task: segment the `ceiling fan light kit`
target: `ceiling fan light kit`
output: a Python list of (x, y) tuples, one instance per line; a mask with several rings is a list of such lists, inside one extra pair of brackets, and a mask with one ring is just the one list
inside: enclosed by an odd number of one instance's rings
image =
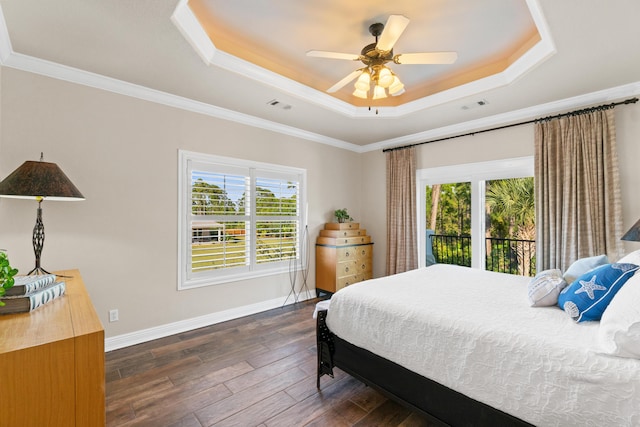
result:
[(375, 42), (364, 47), (359, 55), (314, 50), (306, 52), (308, 56), (315, 57), (337, 59), (359, 60), (366, 66), (353, 72), (326, 91), (330, 93), (336, 92), (355, 79), (353, 96), (366, 99), (373, 83), (372, 100), (387, 98), (387, 93), (392, 96), (398, 96), (405, 92), (404, 85), (393, 71), (385, 65), (388, 61), (397, 64), (451, 64), (457, 60), (457, 52), (428, 52), (393, 55), (393, 47), (409, 23), (409, 19), (401, 15), (391, 15), (388, 19), (386, 25), (377, 22), (369, 26), (369, 32), (376, 38)]

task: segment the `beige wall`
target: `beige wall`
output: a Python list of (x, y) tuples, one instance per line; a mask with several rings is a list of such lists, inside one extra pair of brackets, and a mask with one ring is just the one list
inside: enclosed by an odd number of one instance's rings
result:
[[(46, 237), (42, 258), (42, 267), (52, 270), (76, 267), (80, 269), (108, 337), (114, 336), (287, 296), (290, 287), (287, 274), (177, 292), (177, 185), (178, 149), (182, 149), (304, 168), (308, 177), (309, 229), (313, 240), (324, 222), (331, 221), (333, 209), (347, 207), (358, 217), (361, 200), (359, 154), (243, 125), (16, 70), (5, 67), (2, 71), (2, 108), (0, 174), (3, 178), (26, 160), (37, 160), (42, 150), (46, 160), (57, 163), (87, 198), (80, 202), (42, 202)], [(8, 248), (11, 261), (24, 274), (32, 268), (34, 258), (31, 241), (37, 205), (35, 201), (0, 199), (0, 247)], [(120, 317), (118, 322), (108, 323), (108, 310), (118, 308)], [(312, 257), (309, 286), (314, 289), (314, 263)]]
[[(417, 149), (417, 169), (529, 156), (534, 155), (533, 132), (533, 125), (524, 125), (443, 141), (420, 145)], [(637, 164), (640, 159), (640, 103), (618, 107), (615, 111), (623, 209), (623, 222), (625, 231), (640, 218), (640, 198), (637, 194), (640, 177)], [(386, 204), (384, 192), (385, 186), (385, 159), (382, 150), (362, 154), (362, 177), (364, 202), (362, 221), (375, 239), (374, 274), (377, 278), (385, 274), (386, 244)], [(627, 250), (640, 249), (640, 244), (624, 242)]]
[[(289, 289), (289, 275), (280, 275), (178, 292), (176, 288), (177, 250), (177, 150), (181, 149), (306, 168), (308, 175), (309, 225), (311, 241), (310, 289), (314, 288), (313, 242), (324, 222), (331, 221), (333, 209), (345, 207), (372, 235), (374, 242), (374, 276), (384, 276), (386, 251), (385, 160), (381, 150), (359, 154), (243, 125), (8, 68), (0, 68), (0, 177), (4, 177), (26, 160), (37, 160), (42, 150), (46, 160), (58, 163), (86, 197), (86, 201), (70, 203), (45, 201), (43, 205), (46, 237), (42, 266), (49, 269), (80, 268), (108, 338), (287, 296)], [(418, 148), (418, 167), (422, 168), (533, 155), (533, 126), (523, 126), (503, 130), (423, 145)], [(640, 156), (640, 105), (616, 108), (625, 230), (640, 217), (640, 201), (636, 194), (638, 179), (636, 163)], [(36, 202), (0, 198), (0, 248), (8, 248), (11, 261), (25, 274), (33, 265), (31, 234), (35, 220)], [(108, 323), (108, 310), (116, 308), (120, 311), (120, 322)], [(627, 244), (629, 249), (638, 248), (638, 244)]]
[[(533, 155), (533, 128), (529, 126), (520, 126), (507, 129), (430, 143), (417, 146), (417, 168), (420, 169), (527, 156)], [(367, 227), (375, 231), (372, 236), (375, 240), (374, 267), (374, 275), (377, 277), (385, 275), (386, 261), (386, 203), (384, 190), (386, 185), (385, 156), (381, 149), (374, 152), (364, 154), (362, 159), (363, 181), (365, 185), (363, 192), (366, 207), (364, 209)]]

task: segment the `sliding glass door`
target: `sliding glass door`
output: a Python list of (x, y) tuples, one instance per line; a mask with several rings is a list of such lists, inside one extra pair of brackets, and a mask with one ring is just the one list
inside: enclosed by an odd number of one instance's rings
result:
[(454, 264), (523, 275), (535, 275), (535, 215), (533, 185), (533, 157), (522, 158), (417, 170), (420, 266), (438, 263)]

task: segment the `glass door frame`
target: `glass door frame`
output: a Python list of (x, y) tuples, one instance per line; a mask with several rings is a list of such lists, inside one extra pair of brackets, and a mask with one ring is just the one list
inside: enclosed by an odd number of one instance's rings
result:
[(417, 238), (419, 267), (426, 267), (426, 234), (425, 189), (427, 185), (467, 182), (471, 183), (471, 250), (472, 260), (470, 265), (474, 268), (485, 269), (485, 259), (486, 247), (484, 235), (485, 231), (485, 216), (484, 212), (485, 200), (485, 182), (489, 180), (532, 177), (534, 173), (534, 156), (516, 158), (429, 168), (416, 170), (417, 226), (418, 234)]

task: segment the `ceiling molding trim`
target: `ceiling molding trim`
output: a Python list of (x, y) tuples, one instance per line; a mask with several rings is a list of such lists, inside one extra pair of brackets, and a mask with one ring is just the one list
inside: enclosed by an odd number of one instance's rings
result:
[[(288, 93), (289, 94), (351, 118), (376, 118), (370, 114), (370, 107), (358, 107), (271, 71), (217, 49), (200, 24), (188, 5), (188, 0), (181, 0), (176, 7), (171, 19), (190, 44), (208, 65), (214, 65), (239, 74)], [(502, 72), (427, 96), (423, 98), (393, 107), (376, 107), (378, 115), (391, 118), (403, 116), (432, 107), (507, 85), (519, 78), (556, 53), (556, 50), (538, 0), (526, 0), (528, 8), (541, 39), (538, 43)]]
[(594, 105), (612, 102), (634, 96), (640, 96), (640, 81), (595, 92), (594, 92), (522, 109), (506, 113), (478, 119), (404, 136), (369, 144), (363, 147), (360, 152), (367, 152), (406, 145), (414, 144), (441, 138), (452, 137), (485, 129), (507, 125), (561, 113)]
[(214, 44), (204, 30), (188, 5), (188, 0), (181, 0), (171, 16), (171, 20), (183, 36), (206, 64), (216, 66), (231, 71), (286, 92), (295, 97), (314, 102), (319, 105), (350, 117), (354, 117), (358, 114), (357, 107), (317, 90), (242, 59), (217, 49)]
[(532, 18), (541, 38), (539, 42), (526, 52), (505, 70), (510, 84), (531, 71), (556, 53), (557, 51), (547, 23), (541, 10), (538, 0), (527, 0), (527, 5)]
[(2, 9), (0, 4), (0, 64), (4, 64), (7, 60), (13, 51), (9, 35), (8, 30)]
[[(13, 52), (8, 30), (2, 9), (0, 4), (0, 65), (69, 82), (115, 93), (188, 111), (194, 112), (267, 130), (355, 152), (361, 152), (362, 147), (345, 141), (274, 122), (168, 93), (82, 70), (45, 60)], [(188, 0), (181, 0), (185, 5)], [(204, 53), (206, 56), (206, 44)], [(206, 40), (211, 43), (207, 36)]]
[(535, 25), (540, 35), (541, 40), (502, 72), (455, 87), (434, 94), (396, 107), (383, 107), (379, 109), (380, 113), (390, 117), (398, 117), (457, 100), (509, 85), (545, 61), (557, 52), (547, 24), (537, 0), (527, 0), (526, 2)]
[(202, 59), (205, 64), (209, 65), (217, 50), (215, 46), (210, 39), (187, 4), (189, 0), (181, 0), (175, 10), (170, 19), (178, 29), (182, 35)]
[(12, 68), (106, 91), (201, 114), (279, 133), (352, 151), (360, 152), (361, 147), (355, 144), (256, 117), (157, 90), (59, 64), (33, 57), (17, 53), (11, 53), (2, 65)]
[(239, 74), (283, 91), (295, 97), (303, 99), (306, 101), (312, 101), (317, 104), (347, 116), (354, 117), (358, 114), (358, 108), (327, 94), (261, 67), (223, 51), (217, 51), (215, 55), (212, 59), (211, 64)]

